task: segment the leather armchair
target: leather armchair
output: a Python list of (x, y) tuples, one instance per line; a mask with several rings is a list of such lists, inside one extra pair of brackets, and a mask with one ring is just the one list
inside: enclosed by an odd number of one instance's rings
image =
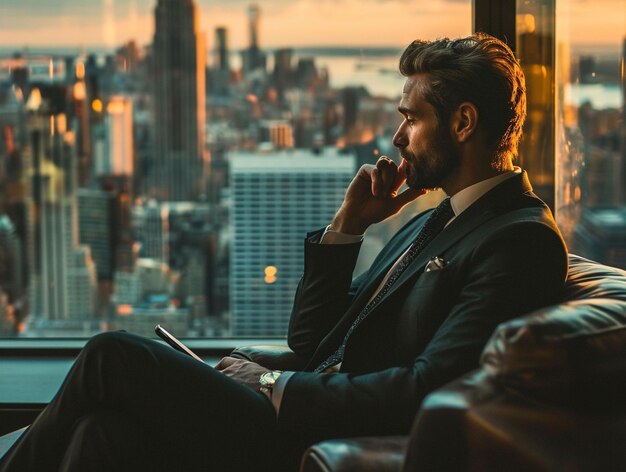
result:
[[(314, 445), (305, 452), (301, 464), (301, 472), (324, 471), (478, 471), (606, 471), (626, 469), (626, 406), (626, 272), (571, 255), (568, 276), (561, 302), (499, 325), (484, 349), (478, 369), (431, 393), (423, 402), (408, 435), (397, 437), (374, 437), (327, 440)], [(238, 349), (232, 354), (261, 363), (271, 369), (294, 370), (305, 363), (285, 347), (254, 346)]]

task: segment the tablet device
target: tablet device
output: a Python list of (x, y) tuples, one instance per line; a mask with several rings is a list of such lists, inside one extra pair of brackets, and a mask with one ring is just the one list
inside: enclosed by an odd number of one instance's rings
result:
[(190, 356), (199, 361), (204, 363), (204, 361), (197, 355), (166, 330), (160, 325), (156, 325), (155, 329), (155, 333), (168, 344), (175, 349)]

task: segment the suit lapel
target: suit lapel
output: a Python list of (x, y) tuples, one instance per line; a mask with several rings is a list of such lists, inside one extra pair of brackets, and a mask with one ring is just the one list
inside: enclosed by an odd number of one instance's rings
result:
[(400, 237), (394, 238), (384, 250), (381, 255), (369, 270), (370, 274), (360, 290), (357, 292), (356, 297), (349, 310), (348, 313), (352, 313), (354, 309), (361, 310), (373, 295), (374, 290), (378, 288), (383, 279), (393, 265), (408, 248), (411, 243), (418, 235), (433, 210), (427, 210), (407, 223), (398, 233), (405, 233)]

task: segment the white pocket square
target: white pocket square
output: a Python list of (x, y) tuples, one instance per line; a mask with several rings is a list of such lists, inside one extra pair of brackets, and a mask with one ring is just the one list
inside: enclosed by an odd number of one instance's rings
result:
[(434, 257), (433, 259), (429, 260), (425, 267), (425, 268), (424, 272), (428, 272), (440, 270), (444, 268), (447, 264), (447, 261), (439, 257)]

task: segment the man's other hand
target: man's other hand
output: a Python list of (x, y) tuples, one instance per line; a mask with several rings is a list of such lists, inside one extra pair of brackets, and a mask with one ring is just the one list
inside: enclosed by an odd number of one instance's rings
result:
[(257, 391), (259, 390), (259, 379), (261, 375), (269, 370), (256, 363), (241, 359), (230, 357), (223, 357), (215, 367), (215, 369), (247, 386)]
[(347, 190), (342, 204), (331, 224), (331, 228), (336, 231), (348, 234), (363, 234), (370, 225), (381, 221), (395, 214), (404, 206), (424, 193), (424, 190), (416, 190), (409, 187), (398, 195), (398, 191), (406, 180), (406, 160), (398, 166), (388, 157), (382, 156), (375, 165), (366, 164), (361, 167), (352, 181)]

